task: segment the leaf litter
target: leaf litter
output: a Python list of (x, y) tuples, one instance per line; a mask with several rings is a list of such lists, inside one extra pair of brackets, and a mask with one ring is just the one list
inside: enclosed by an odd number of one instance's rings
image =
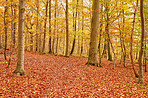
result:
[[(142, 85), (138, 84), (138, 79), (134, 77), (134, 74), (131, 65), (127, 63), (125, 68), (120, 64), (116, 64), (116, 68), (114, 71), (112, 68), (113, 63), (102, 58), (102, 66), (104, 67), (99, 67), (87, 65), (84, 64), (87, 62), (87, 58), (81, 57), (74, 57), (72, 56), (68, 58), (61, 56), (56, 56), (48, 54), (42, 55), (38, 53), (36, 53), (25, 51), (25, 62), (24, 64), (27, 75), (21, 76), (11, 73), (15, 70), (16, 64), (16, 60), (12, 59), (11, 65), (10, 68), (6, 68), (6, 63), (2, 63), (2, 62), (6, 61), (2, 58), (0, 58), (0, 98), (7, 97), (28, 97), (33, 98), (31, 97), (58, 98), (74, 98), (72, 97), (79, 98), (88, 98), (86, 97), (99, 98), (105, 97), (120, 98), (135, 97), (146, 98), (148, 95), (148, 72), (144, 73), (144, 77), (145, 85)], [(4, 55), (0, 54), (1, 56), (2, 57)], [(137, 65), (137, 69), (138, 71), (138, 67)]]

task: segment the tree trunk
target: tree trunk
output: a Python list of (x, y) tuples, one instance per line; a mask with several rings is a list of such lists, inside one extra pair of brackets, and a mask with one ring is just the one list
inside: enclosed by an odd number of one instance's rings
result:
[[(76, 36), (77, 24), (77, 5), (76, 8), (76, 12), (74, 16), (74, 6), (73, 9), (73, 25), (74, 37), (72, 47), (70, 54), (71, 56), (73, 54), (75, 47), (76, 40)], [(73, 2), (74, 2), (74, 1), (73, 0)]]
[(25, 0), (19, 0), (19, 20), (18, 35), (18, 54), (17, 59), (18, 57), (17, 62), (16, 70), (13, 72), (17, 74), (24, 75), (25, 74), (24, 67), (24, 21), (25, 17), (24, 19), (25, 15)]
[(55, 35), (56, 37), (56, 33), (57, 27), (56, 29), (57, 23), (56, 19), (57, 21), (56, 17), (57, 19), (57, 0), (55, 0), (55, 7), (54, 20), (54, 31), (53, 38), (52, 51), (54, 55), (55, 51), (55, 42), (56, 38)]
[(49, 53), (51, 54), (52, 53), (51, 42), (51, 0), (49, 0)]
[(15, 3), (14, 8), (14, 19), (13, 32), (13, 48), (15, 48), (15, 43), (16, 43), (15, 39), (16, 29), (17, 24), (16, 22), (17, 14), (16, 16), (17, 12), (16, 8), (17, 10), (17, 5)]
[(13, 3), (12, 5), (13, 0), (11, 0), (11, 40), (10, 51), (10, 55), (7, 67), (8, 69), (11, 61), (11, 59), (13, 48), (13, 44), (12, 46), (13, 42)]
[[(146, 48), (147, 50), (146, 45), (146, 37), (145, 38), (145, 43), (144, 48), (145, 46), (144, 56), (144, 60), (145, 72), (147, 72), (147, 67), (146, 69), (147, 65), (147, 59)], [(146, 32), (145, 35), (146, 36)]]
[(57, 13), (56, 26), (56, 52), (54, 53), (58, 54), (58, 43), (59, 39), (58, 36), (59, 38), (58, 33), (58, 28), (59, 30), (58, 25), (58, 21), (59, 15), (58, 2), (56, 2), (56, 7)]
[[(104, 58), (107, 58), (107, 52), (106, 51), (107, 47), (106, 42), (106, 38), (103, 39), (105, 39), (104, 43), (104, 47), (102, 55)], [(107, 34), (104, 34), (104, 37), (107, 37), (105, 35)]]
[[(33, 51), (33, 32), (30, 32), (30, 51)], [(31, 28), (32, 30), (32, 25)]]
[(45, 17), (44, 28), (44, 34), (43, 43), (43, 47), (42, 52), (45, 52), (45, 48), (46, 38), (46, 31), (47, 19), (48, 6), (48, 0), (47, 0), (46, 5), (46, 10), (45, 15), (46, 13)]
[(79, 56), (80, 48), (80, 11), (79, 4), (79, 0), (77, 0), (77, 4), (78, 14), (78, 48), (77, 53)]
[[(98, 47), (99, 53), (99, 66), (101, 66), (101, 57), (102, 59), (101, 54), (101, 38), (102, 30), (103, 22), (102, 24), (103, 18), (103, 14), (99, 15), (101, 16), (100, 24), (100, 28), (99, 41)], [(101, 12), (103, 12), (103, 4), (101, 4)]]
[(7, 59), (6, 55), (7, 43), (7, 36), (8, 22), (8, 5), (7, 7), (8, 3), (7, 5), (8, 1), (7, 3), (8, 0), (6, 0), (6, 3), (4, 11), (4, 22), (5, 36), (5, 42), (4, 51), (4, 55), (5, 61)]
[(105, 31), (107, 34), (107, 44), (108, 56), (108, 60), (111, 61), (112, 61), (112, 57), (110, 49), (109, 35), (109, 3), (108, 5), (109, 0), (106, 4), (106, 24)]
[(38, 20), (39, 14), (39, 0), (37, 0), (37, 6), (36, 4), (37, 8), (37, 17), (36, 22), (37, 20), (36, 29), (36, 49), (35, 50), (36, 52), (39, 51), (38, 47), (39, 37), (38, 39), (39, 28), (38, 30), (39, 22), (39, 18)]
[(133, 23), (133, 27), (131, 32), (131, 36), (130, 47), (130, 52), (131, 62), (135, 76), (136, 77), (138, 77), (138, 74), (135, 68), (133, 58), (133, 35), (135, 22), (135, 19), (138, 6), (138, 0), (137, 1), (136, 8), (135, 9)]
[(143, 73), (143, 68), (142, 61), (143, 49), (144, 43), (143, 45), (145, 33), (144, 21), (144, 17), (143, 6), (143, 1), (145, 0), (140, 0), (140, 9), (141, 23), (141, 45), (139, 55), (139, 82), (140, 84), (144, 84)]
[(66, 18), (66, 48), (65, 55), (67, 58), (68, 54), (69, 50), (68, 52), (69, 42), (69, 30), (68, 17), (68, 0), (66, 0), (66, 11), (65, 12), (66, 16), (65, 14)]
[(92, 12), (93, 10), (92, 15), (91, 28), (90, 43), (89, 53), (88, 62), (85, 64), (91, 65), (98, 66), (98, 35), (99, 21), (99, 0), (93, 0)]
[[(123, 50), (125, 51), (123, 52), (124, 54), (123, 60), (124, 64), (124, 68), (125, 66), (126, 54), (126, 49), (124, 41), (124, 38), (122, 38)], [(124, 10), (124, 8), (122, 12), (123, 14), (123, 32), (125, 29), (124, 25), (125, 23)], [(127, 35), (123, 36), (126, 37), (126, 36)]]
[[(80, 56), (81, 56), (83, 52), (83, 39), (84, 27), (84, 18), (83, 11), (83, 7), (82, 9), (82, 34), (81, 45), (81, 49), (80, 53), (81, 51)], [(82, 1), (82, 8), (83, 6), (83, 0)]]
[(0, 37), (0, 50), (2, 48), (1, 39), (1, 34)]

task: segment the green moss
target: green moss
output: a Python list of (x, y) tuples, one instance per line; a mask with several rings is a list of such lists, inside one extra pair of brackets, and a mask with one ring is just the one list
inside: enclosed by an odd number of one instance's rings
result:
[(42, 55), (47, 53), (43, 52), (39, 52), (39, 54), (43, 54)]

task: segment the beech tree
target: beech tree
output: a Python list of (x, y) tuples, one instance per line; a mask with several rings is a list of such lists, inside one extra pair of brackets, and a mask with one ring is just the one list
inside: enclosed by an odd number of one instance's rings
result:
[(5, 44), (4, 51), (4, 55), (5, 61), (7, 59), (6, 55), (7, 45), (7, 40), (8, 36), (7, 38), (8, 28), (8, 0), (6, 0), (6, 4), (4, 8), (5, 8), (4, 13), (4, 22), (5, 36)]
[(65, 13), (66, 19), (66, 49), (65, 56), (68, 56), (68, 52), (69, 48), (68, 50), (69, 44), (69, 31), (68, 27), (69, 29), (68, 22), (68, 0), (66, 0), (66, 9)]
[(137, 0), (136, 5), (136, 7), (134, 13), (133, 26), (131, 33), (130, 47), (130, 54), (131, 62), (135, 76), (136, 77), (138, 77), (138, 74), (135, 68), (133, 58), (133, 34), (135, 27), (135, 22), (136, 14), (138, 6), (138, 0)]
[(85, 64), (91, 65), (98, 66), (98, 35), (99, 21), (99, 0), (93, 0), (92, 13), (91, 28), (90, 43), (89, 53), (88, 62)]
[(144, 36), (145, 32), (144, 34), (145, 30), (144, 23), (144, 19), (143, 6), (143, 1), (145, 0), (140, 0), (140, 9), (141, 23), (141, 45), (139, 55), (139, 82), (140, 84), (144, 84), (143, 75), (143, 69), (142, 58), (143, 52), (144, 42), (143, 44), (144, 40)]
[(17, 74), (24, 75), (25, 74), (24, 67), (24, 23), (25, 9), (25, 0), (19, 0), (19, 17), (18, 32), (18, 50), (17, 61), (17, 65), (15, 71), (13, 72)]
[(51, 25), (51, 0), (49, 0), (49, 36), (50, 34), (49, 39), (49, 53), (51, 54), (52, 53), (51, 40), (51, 28), (52, 30)]
[(45, 12), (45, 16), (44, 29), (44, 34), (43, 45), (42, 52), (45, 52), (45, 48), (46, 38), (46, 31), (47, 19), (48, 6), (48, 0), (47, 1), (45, 6), (46, 6)]

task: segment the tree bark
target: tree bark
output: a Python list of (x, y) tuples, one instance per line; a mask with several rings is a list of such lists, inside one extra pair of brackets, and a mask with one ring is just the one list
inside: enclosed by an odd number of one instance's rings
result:
[[(103, 18), (103, 14), (99, 15), (101, 16), (100, 24), (100, 28), (99, 41), (98, 47), (99, 55), (99, 66), (101, 66), (101, 57), (102, 59), (101, 54), (101, 38), (102, 34), (101, 36), (102, 32), (102, 30), (103, 22), (102, 24)], [(101, 4), (101, 12), (103, 12), (103, 4)]]
[(68, 0), (66, 0), (66, 11), (65, 12), (66, 16), (65, 14), (66, 18), (66, 48), (65, 55), (66, 57), (70, 54), (68, 54), (69, 50), (68, 52), (69, 42), (69, 30), (68, 17)]
[(108, 56), (108, 60), (111, 61), (112, 61), (112, 57), (110, 49), (109, 34), (109, 20), (110, 22), (109, 17), (109, 9), (110, 11), (109, 7), (109, 3), (108, 5), (109, 1), (107, 1), (106, 6), (106, 24), (105, 31), (107, 34), (107, 44)]
[(138, 74), (135, 68), (133, 58), (133, 35), (135, 23), (135, 19), (138, 6), (138, 0), (137, 1), (135, 11), (134, 13), (133, 26), (131, 33), (131, 37), (130, 46), (130, 52), (131, 62), (135, 76), (136, 77), (138, 77)]
[(143, 45), (145, 33), (144, 19), (143, 5), (143, 1), (145, 0), (140, 0), (140, 9), (141, 23), (141, 45), (139, 55), (139, 82), (140, 84), (144, 84), (143, 73), (143, 66), (142, 61), (143, 49), (144, 43)]
[(89, 54), (88, 61), (86, 64), (96, 66), (98, 66), (98, 35), (99, 21), (99, 0), (93, 0), (92, 13), (91, 29), (90, 42)]
[(38, 39), (39, 28), (38, 30), (39, 26), (38, 28), (39, 24), (39, 18), (38, 20), (39, 14), (39, 0), (37, 0), (37, 5), (36, 3), (37, 9), (37, 17), (36, 22), (37, 20), (36, 29), (36, 49), (35, 50), (36, 52), (39, 51), (38, 47), (39, 37)]
[(4, 11), (4, 22), (5, 36), (5, 42), (4, 51), (4, 55), (5, 61), (7, 59), (6, 55), (7, 43), (7, 36), (8, 22), (8, 2), (7, 1), (9, 0), (6, 0), (6, 3)]
[[(82, 34), (81, 45), (81, 49), (80, 53), (81, 51), (80, 56), (81, 56), (83, 52), (83, 46), (84, 48), (83, 44), (83, 40), (84, 28), (84, 18), (83, 11), (83, 7), (82, 10)], [(82, 8), (83, 6), (83, 0), (82, 1)]]
[(14, 8), (14, 19), (13, 32), (13, 48), (15, 48), (15, 46), (16, 40), (15, 42), (16, 29), (17, 24), (16, 22), (17, 14), (16, 16), (17, 12), (16, 8), (17, 10), (17, 5), (15, 3)]
[(79, 0), (77, 0), (77, 4), (78, 14), (78, 46), (77, 53), (79, 56), (80, 50), (80, 11), (79, 4)]
[[(73, 7), (73, 31), (74, 31), (74, 39), (73, 39), (72, 49), (71, 49), (70, 55), (72, 55), (74, 51), (75, 48), (75, 43), (76, 43), (76, 30), (77, 30), (77, 6), (76, 6), (76, 12), (74, 16), (74, 7)], [(74, 2), (74, 1), (73, 1)], [(77, 5), (78, 5), (78, 4)]]
[(46, 38), (46, 31), (47, 19), (48, 6), (48, 0), (47, 0), (46, 5), (45, 20), (43, 21), (45, 21), (44, 24), (44, 33), (43, 46), (42, 52), (45, 52), (45, 48)]
[(51, 0), (49, 0), (49, 54), (53, 54), (52, 53), (51, 40)]
[(18, 57), (17, 61), (17, 65), (15, 71), (13, 72), (17, 74), (24, 75), (25, 74), (24, 67), (24, 21), (25, 17), (24, 19), (25, 15), (25, 0), (19, 0), (19, 20), (18, 35), (18, 52), (17, 59)]
[(8, 63), (7, 67), (8, 69), (11, 61), (11, 60), (13, 48), (13, 44), (12, 46), (13, 42), (13, 3), (12, 5), (13, 0), (11, 0), (11, 41), (10, 50), (10, 54)]

